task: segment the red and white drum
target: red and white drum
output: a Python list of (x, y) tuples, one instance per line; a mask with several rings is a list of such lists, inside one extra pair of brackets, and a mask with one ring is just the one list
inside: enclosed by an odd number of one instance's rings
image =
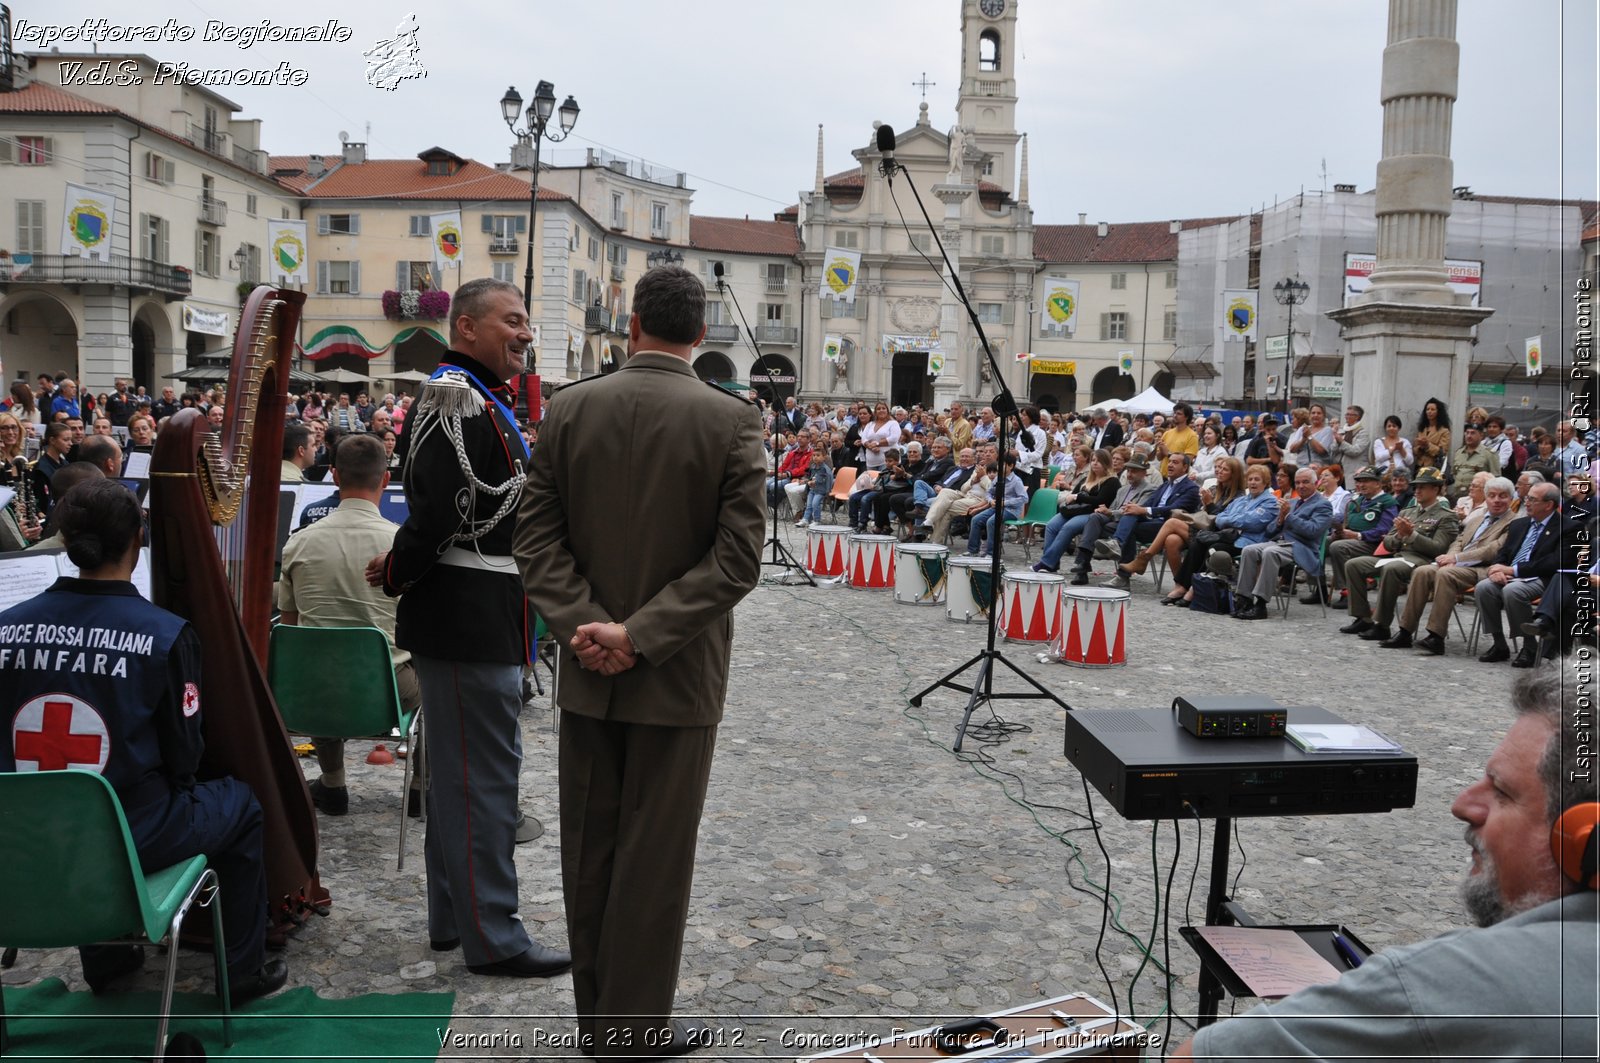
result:
[(946, 596), (949, 548), (943, 544), (921, 543), (900, 543), (895, 546), (895, 582), (893, 596), (896, 604), (937, 606), (944, 603)]
[(806, 569), (814, 576), (830, 578), (843, 576), (846, 570), (846, 542), (851, 529), (842, 525), (813, 525), (807, 531)]
[(1105, 587), (1070, 587), (1062, 599), (1058, 638), (1052, 648), (1063, 663), (1081, 667), (1111, 667), (1126, 665), (1126, 617), (1130, 595), (1128, 591)]
[(1028, 642), (1052, 642), (1059, 631), (1061, 597), (1066, 578), (1054, 573), (1010, 572), (1004, 573), (998, 630), (1006, 640)]
[(857, 589), (890, 589), (895, 582), (894, 546), (897, 541), (894, 536), (851, 534), (849, 538), (849, 558), (848, 563), (849, 585)]
[(947, 620), (963, 623), (986, 620), (995, 599), (995, 592), (991, 580), (991, 557), (953, 556), (949, 560), (946, 600)]

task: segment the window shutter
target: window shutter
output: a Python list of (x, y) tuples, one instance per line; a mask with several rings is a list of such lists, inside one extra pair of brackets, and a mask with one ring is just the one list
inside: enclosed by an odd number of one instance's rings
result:
[(329, 263), (325, 261), (319, 261), (317, 264), (317, 292), (320, 294), (328, 294), (330, 289), (329, 278)]
[(442, 282), (441, 271), (432, 263), (428, 263), (429, 274), (433, 290), (442, 290)]
[(820, 299), (818, 302), (820, 318), (823, 320), (828, 320), (832, 319), (834, 315), (833, 311), (835, 300), (829, 299)]
[(169, 160), (163, 159), (161, 163), (162, 170), (161, 179), (164, 183), (169, 184), (175, 183), (175, 163)]
[(584, 300), (587, 290), (587, 275), (585, 270), (581, 269), (575, 269), (573, 276), (573, 297), (575, 301), (580, 301)]
[(493, 220), (493, 216), (488, 214), (484, 214), (480, 216), (481, 224), (481, 232), (487, 234), (492, 233), (494, 225)]
[(1110, 339), (1110, 319), (1111, 315), (1103, 312), (1100, 316), (1100, 339), (1105, 340)]
[(360, 264), (359, 260), (350, 261), (350, 290), (351, 294), (357, 294), (361, 291), (360, 282)]
[(326, 235), (330, 232), (329, 221), (329, 215), (320, 213), (317, 217), (317, 231), (319, 235)]
[(146, 258), (149, 251), (148, 239), (149, 227), (149, 214), (140, 212), (135, 258)]
[(170, 238), (170, 227), (164, 219), (158, 219), (160, 254), (158, 261), (162, 263), (171, 263)]
[(13, 154), (12, 139), (5, 137), (0, 137), (0, 164), (13, 164)]
[(407, 261), (400, 261), (396, 263), (396, 280), (395, 291), (404, 291), (409, 287), (410, 275), (410, 263)]
[(359, 235), (360, 231), (360, 215), (353, 213), (348, 216), (349, 220), (349, 233), (352, 235)]
[(54, 159), (53, 137), (43, 137), (42, 142), (44, 155), (43, 162), (46, 164), (53, 163)]
[(195, 234), (194, 261), (195, 272), (203, 274), (208, 273), (208, 264), (206, 260), (203, 233), (197, 230)]
[(527, 218), (518, 214), (515, 219), (515, 231), (519, 234), (525, 234), (527, 231)]
[(1015, 304), (1008, 301), (1002, 304), (1001, 323), (1008, 325), (1014, 324), (1015, 318)]

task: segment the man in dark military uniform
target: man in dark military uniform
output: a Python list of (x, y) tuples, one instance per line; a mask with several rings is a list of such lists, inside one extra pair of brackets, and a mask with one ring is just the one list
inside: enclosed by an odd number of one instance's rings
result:
[(1394, 498), (1381, 489), (1382, 473), (1370, 466), (1355, 472), (1354, 479), (1356, 497), (1347, 504), (1344, 526), (1329, 542), (1327, 554), (1333, 574), (1332, 585), (1335, 591), (1344, 591), (1344, 565), (1355, 557), (1372, 555), (1391, 527), (1398, 511)]
[[(139, 556), (142, 520), (137, 498), (118, 482), (98, 478), (80, 483), (57, 502), (56, 519), (79, 578), (60, 578), (43, 593), (0, 614), (0, 718), (7, 723), (0, 744), (0, 772), (86, 769), (102, 774), (117, 793), (142, 865), (151, 872), (203, 854), (219, 878), (231, 998), (236, 1004), (275, 991), (287, 981), (286, 960), (264, 958), (267, 905), (262, 849), (262, 810), (247, 784), (229, 777), (197, 783), (194, 775), (202, 754), (199, 639), (187, 622), (143, 599), (130, 580)], [(81, 949), (85, 978), (96, 992), (143, 964), (141, 946), (102, 946)]]
[(570, 954), (532, 941), (518, 915), (517, 875), (513, 859), (521, 749), (522, 672), (532, 635), (532, 619), (511, 552), (518, 500), (530, 457), (512, 412), (506, 380), (521, 371), (532, 338), (520, 291), (510, 283), (480, 279), (463, 284), (452, 299), (449, 350), (407, 419), (408, 454), (404, 474), (409, 513), (389, 552), (372, 560), (366, 577), (392, 596), (398, 595), (395, 645), (411, 653), (421, 689), (431, 774), (425, 847), (430, 937), (437, 952), (461, 947), (470, 971), (482, 974), (545, 978), (570, 968)]
[[(1416, 496), (1414, 502), (1395, 519), (1391, 531), (1382, 541), (1388, 556), (1381, 558), (1375, 556), (1355, 557), (1346, 564), (1345, 578), (1349, 594), (1349, 610), (1354, 620), (1338, 630), (1371, 641), (1382, 641), (1391, 638), (1389, 627), (1397, 602), (1418, 566), (1432, 564), (1437, 556), (1445, 552), (1460, 530), (1461, 520), (1441, 497), (1444, 481), (1437, 468), (1420, 469), (1412, 483)], [(1369, 603), (1366, 580), (1375, 576), (1378, 581), (1378, 606), (1375, 614)]]
[[(580, 1038), (592, 1054), (631, 1057), (679, 1054), (711, 1043), (686, 1024), (670, 1022), (690, 896), (697, 834), (726, 689), (732, 641), (732, 609), (758, 581), (763, 528), (761, 428), (757, 408), (697, 379), (688, 359), (705, 332), (702, 281), (679, 267), (660, 267), (645, 274), (635, 289), (628, 361), (622, 371), (562, 389), (550, 404), (523, 498), (515, 550), (529, 595), (561, 641), (567, 661), (559, 691), (562, 868)], [(626, 470), (626, 490), (594, 469)]]

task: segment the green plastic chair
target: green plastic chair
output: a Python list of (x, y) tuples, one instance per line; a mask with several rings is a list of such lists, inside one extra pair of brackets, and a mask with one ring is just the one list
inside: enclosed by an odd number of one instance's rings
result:
[(1064, 466), (1055, 465), (1051, 465), (1047, 467), (1044, 483), (1047, 486), (1053, 483), (1057, 475), (1062, 472)]
[[(1326, 585), (1326, 564), (1328, 547), (1331, 539), (1331, 532), (1325, 532), (1321, 539), (1318, 552), (1318, 565), (1315, 573), (1306, 573)], [(1292, 574), (1289, 589), (1286, 593), (1281, 590), (1276, 591), (1274, 596), (1281, 608), (1283, 619), (1287, 618), (1291, 602), (1296, 596)], [(1327, 595), (1321, 593), (1319, 600), (1323, 617), (1327, 615)], [(1291, 574), (1296, 570), (1292, 561), (1286, 564)], [(1284, 566), (1280, 566), (1281, 572)]]
[(413, 763), (416, 759), (418, 713), (407, 713), (401, 705), (387, 637), (376, 627), (306, 627), (279, 624), (272, 629), (269, 656), (269, 682), (286, 728), (292, 734), (330, 738), (389, 738), (396, 728), (413, 752), (405, 760), (400, 801), (400, 840), (397, 870), (403, 870), (407, 828), (406, 803)]
[[(167, 960), (155, 1044), (154, 1060), (164, 1059), (176, 971), (178, 943), (184, 917), (195, 903), (211, 908), (217, 997), (222, 1012), (225, 1044), (233, 1044), (221, 903), (216, 875), (202, 855), (148, 874), (143, 871), (120, 801), (109, 782), (95, 772), (71, 769), (58, 771), (0, 773), (0, 898), (0, 939), (9, 947), (47, 949), (111, 943), (165, 945)], [(5, 1011), (0, 995), (0, 1053), (6, 1046)]]
[(1029, 558), (1031, 550), (1031, 528), (1044, 528), (1057, 513), (1060, 491), (1049, 488), (1040, 488), (1033, 495), (1026, 510), (1021, 518), (1005, 521), (1006, 527), (1018, 529), (1018, 536), (1023, 545), (1025, 559)]

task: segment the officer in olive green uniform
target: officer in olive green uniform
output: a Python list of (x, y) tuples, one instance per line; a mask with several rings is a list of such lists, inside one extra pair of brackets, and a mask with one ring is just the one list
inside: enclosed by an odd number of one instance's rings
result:
[[(1416, 497), (1412, 504), (1394, 520), (1393, 530), (1382, 540), (1389, 556), (1381, 558), (1375, 556), (1355, 557), (1346, 564), (1345, 578), (1349, 593), (1349, 609), (1354, 621), (1339, 629), (1342, 633), (1359, 635), (1363, 640), (1380, 641), (1390, 638), (1389, 624), (1397, 601), (1418, 566), (1432, 564), (1437, 556), (1444, 552), (1460, 531), (1461, 520), (1440, 496), (1445, 481), (1435, 467), (1421, 469), (1412, 482)], [(1366, 580), (1374, 576), (1378, 578), (1378, 609), (1375, 616), (1368, 602)], [(1390, 562), (1390, 556), (1402, 559)]]
[(1353, 476), (1357, 497), (1347, 503), (1343, 528), (1329, 544), (1327, 552), (1333, 573), (1333, 589), (1344, 590), (1344, 566), (1353, 558), (1372, 555), (1391, 527), (1399, 510), (1394, 497), (1383, 491), (1381, 485), (1381, 474), (1375, 467), (1360, 468)]
[(1453, 480), (1448, 493), (1452, 502), (1467, 492), (1476, 473), (1486, 470), (1492, 476), (1497, 476), (1501, 472), (1499, 455), (1496, 451), (1483, 445), (1484, 425), (1478, 422), (1469, 422), (1463, 429), (1464, 445), (1456, 449), (1450, 457), (1450, 470)]

